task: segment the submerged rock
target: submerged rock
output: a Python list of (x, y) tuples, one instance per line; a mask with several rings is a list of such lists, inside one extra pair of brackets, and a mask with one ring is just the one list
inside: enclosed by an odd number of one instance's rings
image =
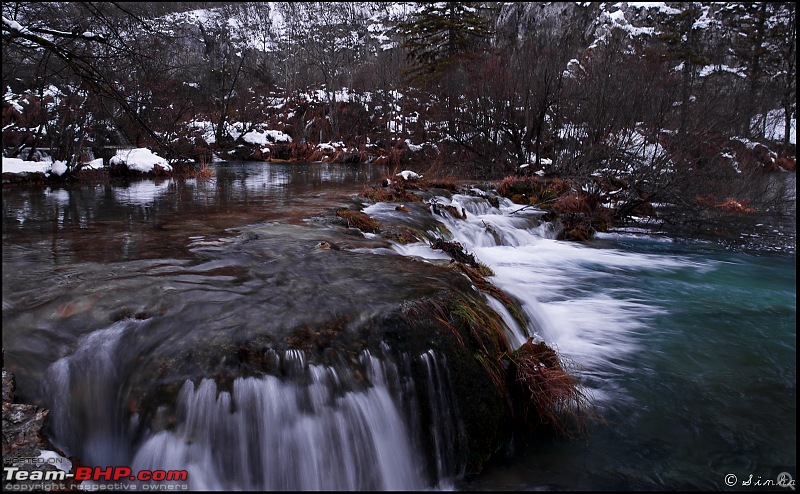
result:
[[(56, 403), (48, 429), (63, 449), (93, 465), (133, 465), (141, 469), (182, 468), (205, 473), (188, 479), (193, 489), (427, 489), (482, 469), (505, 443), (536, 430), (545, 414), (536, 407), (564, 407), (564, 402), (533, 401), (532, 392), (548, 387), (548, 373), (541, 373), (541, 348), (527, 353), (510, 345), (507, 324), (485, 297), (486, 293), (512, 313), (523, 313), (479, 272), (480, 265), (453, 244), (450, 255), (461, 254), (473, 267), (455, 261), (425, 262), (392, 253), (390, 239), (402, 233), (407, 240), (434, 235), (438, 216), (422, 202), (414, 202), (405, 213), (385, 208), (407, 224), (384, 224), (377, 233), (361, 234), (354, 223), (310, 222), (303, 225), (268, 223), (247, 227), (229, 239), (195, 244), (193, 251), (199, 262), (158, 265), (117, 274), (126, 280), (126, 298), (140, 303), (141, 308), (119, 318), (109, 312), (106, 326), (86, 332), (66, 355), (47, 368), (42, 403)], [(330, 214), (359, 211), (339, 208)]]

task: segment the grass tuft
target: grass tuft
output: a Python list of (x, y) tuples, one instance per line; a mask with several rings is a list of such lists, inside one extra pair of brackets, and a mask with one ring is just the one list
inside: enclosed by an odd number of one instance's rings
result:
[(350, 210), (345, 208), (343, 208), (336, 211), (336, 215), (341, 218), (344, 219), (348, 227), (356, 228), (364, 232), (377, 233), (380, 231), (381, 225), (378, 221), (372, 218), (363, 212)]
[(516, 381), (523, 396), (523, 419), (529, 421), (538, 417), (539, 423), (551, 426), (556, 432), (568, 437), (585, 434), (588, 418), (597, 417), (589, 397), (584, 391), (577, 378), (565, 369), (569, 364), (558, 355), (556, 351), (542, 342), (534, 344), (530, 338), (520, 348), (505, 355), (516, 375)]

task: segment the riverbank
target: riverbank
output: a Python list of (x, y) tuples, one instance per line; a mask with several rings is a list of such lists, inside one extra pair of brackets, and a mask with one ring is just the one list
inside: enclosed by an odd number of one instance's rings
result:
[(107, 164), (100, 158), (83, 162), (78, 166), (67, 167), (64, 163), (44, 157), (39, 161), (27, 161), (16, 158), (2, 158), (2, 184), (34, 185), (71, 183), (99, 183), (106, 179), (115, 177), (134, 178), (158, 178), (169, 177), (192, 178), (208, 178), (213, 174), (209, 167), (211, 163), (257, 161), (268, 163), (306, 163), (313, 162), (358, 165), (362, 164), (393, 167), (410, 167), (443, 170), (437, 146), (427, 144), (415, 145), (408, 139), (392, 143), (366, 144), (351, 148), (341, 142), (299, 144), (294, 142), (274, 143), (265, 148), (266, 142), (252, 140), (231, 143), (229, 148), (211, 150), (196, 150), (197, 159), (169, 162), (148, 148), (135, 148), (120, 150)]
[(112, 157), (107, 164), (100, 158), (71, 166), (62, 161), (45, 160), (41, 161), (30, 161), (14, 158), (2, 157), (2, 185), (18, 185), (29, 186), (56, 185), (72, 183), (83, 184), (95, 184), (117, 179), (151, 179), (177, 177), (188, 178), (209, 177), (213, 174), (207, 166), (194, 163), (180, 162), (171, 164), (147, 148), (133, 148)]
[[(625, 182), (596, 179), (589, 190), (582, 182), (556, 177), (545, 177), (537, 174), (508, 176), (501, 180), (484, 181), (485, 186), (525, 208), (534, 208), (545, 212), (544, 220), (554, 222), (560, 240), (585, 241), (595, 237), (598, 232), (635, 230), (679, 238), (695, 238), (727, 244), (734, 248), (744, 245), (761, 248), (795, 251), (796, 173), (775, 171), (762, 174), (752, 189), (759, 190), (761, 205), (757, 211), (748, 201), (697, 199), (703, 207), (688, 207), (642, 201), (633, 208), (618, 199), (627, 193)], [(217, 161), (210, 165), (187, 164), (171, 165), (147, 149), (129, 154), (128, 163), (117, 157), (111, 167), (102, 167), (96, 162), (69, 174), (58, 174), (49, 169), (51, 163), (3, 159), (4, 169), (14, 170), (3, 174), (3, 187), (55, 188), (94, 185), (124, 186), (132, 181), (156, 181), (194, 179), (202, 180), (214, 178), (215, 173), (241, 161)], [(454, 191), (457, 187), (479, 182), (459, 178), (453, 171), (427, 159), (425, 152), (415, 157), (406, 143), (396, 148), (403, 161), (418, 163), (413, 169), (420, 173), (390, 165), (384, 160), (353, 164), (342, 161), (345, 154), (333, 147), (327, 148), (317, 163), (358, 167), (373, 166), (384, 171), (382, 181), (366, 184), (363, 193), (368, 199), (378, 201), (405, 201), (420, 200), (411, 191), (438, 188)], [(272, 165), (303, 166), (303, 162), (268, 157), (269, 161), (260, 161), (267, 170)]]

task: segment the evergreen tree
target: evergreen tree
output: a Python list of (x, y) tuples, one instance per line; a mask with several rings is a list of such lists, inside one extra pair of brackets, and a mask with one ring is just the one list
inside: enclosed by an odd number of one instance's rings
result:
[(693, 95), (692, 91), (696, 83), (698, 68), (704, 66), (708, 61), (703, 52), (703, 47), (700, 41), (700, 30), (697, 23), (703, 12), (703, 6), (701, 2), (682, 2), (675, 5), (681, 13), (667, 17), (661, 24), (661, 29), (658, 36), (666, 45), (667, 54), (679, 63), (681, 81), (680, 86), (680, 97), (678, 135), (684, 137), (689, 133), (689, 119), (691, 111)]
[(759, 113), (764, 114), (764, 99), (767, 80), (764, 65), (768, 51), (766, 40), (768, 26), (767, 21), (769, 4), (765, 2), (754, 2), (752, 3), (736, 3), (727, 8), (730, 15), (723, 18), (731, 40), (731, 48), (735, 57), (735, 64), (743, 68), (746, 72), (747, 81), (744, 93), (735, 103), (739, 112), (740, 120), (737, 124), (739, 134), (750, 137), (750, 120)]
[(407, 52), (409, 64), (406, 74), (412, 83), (436, 82), (454, 66), (460, 62), (473, 56), (477, 47), (491, 36), (487, 18), (482, 13), (483, 8), (476, 2), (439, 2), (424, 5), (405, 22), (401, 23), (400, 29), (405, 39), (403, 45)]
[(796, 102), (796, 4), (792, 2), (767, 2), (762, 4), (756, 15), (752, 16), (756, 20), (749, 22), (754, 27), (743, 32), (743, 38), (753, 46), (750, 57), (745, 59), (752, 88), (751, 94), (760, 96), (756, 125), (751, 130), (751, 137), (758, 138), (765, 135), (768, 111), (777, 107), (784, 109), (784, 148), (789, 147), (789, 135), (791, 120), (795, 112)]
[(771, 60), (778, 69), (774, 77), (780, 97), (780, 104), (784, 111), (783, 147), (788, 150), (790, 142), (791, 125), (796, 116), (796, 5), (793, 1), (775, 5), (776, 10), (775, 19), (772, 29), (775, 39), (779, 41), (773, 48)]

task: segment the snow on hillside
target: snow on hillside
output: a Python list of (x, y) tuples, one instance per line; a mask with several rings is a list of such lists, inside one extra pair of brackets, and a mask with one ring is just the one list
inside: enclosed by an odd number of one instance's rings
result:
[[(322, 26), (335, 24), (343, 14), (323, 6), (292, 7), (273, 2), (261, 2), (255, 8), (259, 11), (235, 10), (222, 6), (170, 14), (154, 21), (160, 26), (178, 26), (182, 24), (194, 26), (202, 25), (204, 29), (226, 28), (230, 30), (236, 40), (238, 48), (248, 48), (260, 51), (276, 51), (281, 43), (286, 43), (299, 33), (308, 36), (317, 36)], [(347, 15), (362, 22), (352, 28), (365, 32), (364, 38), (353, 30), (351, 39), (340, 41), (361, 46), (368, 41), (376, 44), (383, 50), (395, 48), (400, 43), (392, 33), (393, 26), (420, 8), (420, 4), (413, 2), (353, 2), (348, 5)]]
[[(168, 15), (153, 21), (157, 27), (177, 35), (188, 29), (199, 29), (203, 36), (186, 36), (198, 43), (209, 42), (205, 34), (221, 29), (230, 30), (237, 56), (256, 56), (246, 50), (273, 51), (299, 37), (325, 35), (321, 26), (333, 26), (339, 21), (359, 19), (360, 23), (345, 26), (343, 42), (350, 47), (371, 44), (372, 49), (389, 50), (398, 47), (401, 39), (395, 27), (398, 22), (406, 19), (421, 6), (411, 2), (390, 2), (386, 3), (352, 3), (352, 10), (343, 13), (330, 10), (323, 4), (301, 6), (285, 3), (250, 3), (233, 6), (229, 4)], [(628, 36), (651, 38), (659, 35), (660, 22), (683, 12), (663, 2), (554, 2), (540, 3), (501, 3), (497, 24), (514, 23), (519, 40), (526, 31), (545, 26), (565, 27), (568, 19), (573, 19), (579, 29), (584, 29), (589, 49), (606, 42), (610, 31), (620, 29)], [(263, 107), (277, 109), (277, 115), (271, 124), (260, 122), (225, 121), (223, 134), (245, 143), (263, 147), (292, 141), (285, 126), (296, 113), (286, 99), (259, 93)], [(407, 124), (420, 118), (418, 112), (402, 115), (401, 107), (388, 100), (383, 107), (369, 105), (381, 95), (378, 90), (357, 92), (347, 87), (317, 87), (295, 93), (296, 99), (312, 103), (347, 102), (360, 103), (369, 111), (386, 113), (382, 125), (395, 134), (403, 134)], [(733, 3), (703, 4), (694, 19), (692, 29), (704, 32), (721, 31), (721, 14), (736, 8)], [(3, 173), (39, 172), (57, 174), (65, 172), (63, 163), (43, 162), (3, 159)], [(778, 140), (784, 137), (783, 110), (772, 110), (763, 118), (754, 118), (753, 125), (767, 139)], [(167, 161), (143, 149), (129, 152), (128, 166), (140, 171), (152, 171), (156, 165), (168, 170)], [(209, 145), (216, 144), (217, 128), (206, 116), (184, 125), (192, 135), (202, 138)], [(747, 75), (745, 69), (716, 60), (706, 65), (697, 67), (697, 76), (704, 77), (724, 73), (743, 78)], [(555, 134), (580, 139), (580, 125), (562, 120), (560, 129), (553, 129)], [(8, 89), (3, 99), (20, 113), (28, 102)], [(573, 75), (585, 70), (582, 59), (573, 58), (564, 67), (565, 73)], [(62, 94), (54, 85), (44, 92), (57, 103)], [(790, 143), (796, 143), (796, 120), (792, 120), (789, 138)], [(393, 89), (387, 99), (396, 102), (405, 96)], [(426, 129), (446, 128), (438, 122), (425, 122)], [(408, 150), (418, 151), (423, 148), (406, 139)], [(453, 138), (442, 132), (437, 138), (443, 141)], [(199, 87), (198, 82), (184, 81), (187, 86)], [(675, 72), (682, 67), (676, 60)], [(303, 120), (303, 125), (310, 125), (310, 121)], [(768, 23), (778, 22), (768, 18)]]

